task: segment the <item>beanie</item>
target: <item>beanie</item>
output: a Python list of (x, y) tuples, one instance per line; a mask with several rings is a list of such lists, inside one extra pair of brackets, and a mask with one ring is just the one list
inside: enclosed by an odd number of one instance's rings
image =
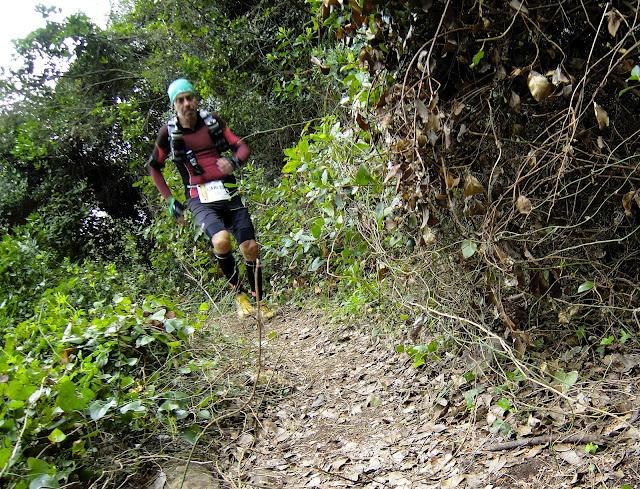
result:
[(175, 97), (179, 94), (188, 92), (195, 93), (195, 88), (187, 79), (181, 78), (173, 81), (169, 86), (167, 91), (171, 104), (173, 104)]

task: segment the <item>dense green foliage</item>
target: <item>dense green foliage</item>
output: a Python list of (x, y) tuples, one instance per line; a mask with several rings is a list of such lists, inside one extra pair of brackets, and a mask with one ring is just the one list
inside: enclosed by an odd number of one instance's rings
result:
[[(558, 6), (486, 3), (310, 0), (273, 4), (257, 1), (178, 1), (122, 0), (107, 29), (99, 29), (81, 14), (53, 22), (16, 43), (21, 62), (1, 82), (5, 101), (0, 118), (0, 397), (0, 479), (10, 487), (55, 487), (68, 483), (87, 484), (105, 475), (94, 455), (114, 439), (123, 440), (125, 450), (155, 438), (159, 430), (192, 435), (220, 407), (217, 396), (195, 388), (188, 395), (161, 379), (191, 374), (200, 360), (191, 356), (189, 336), (204, 320), (205, 298), (224, 303), (224, 293), (205, 239), (189, 225), (175, 226), (145, 169), (156, 131), (170, 113), (164, 89), (175, 76), (186, 76), (196, 84), (204, 107), (219, 112), (252, 147), (253, 159), (241, 172), (241, 190), (253, 212), (274, 300), (285, 301), (296, 293), (334, 298), (338, 314), (375, 318), (379, 329), (408, 326), (417, 314), (431, 327), (437, 324), (436, 311), (468, 318), (500, 333), (505, 329), (521, 353), (555, 342), (558, 327), (586, 347), (637, 346), (637, 287), (640, 198), (638, 171), (638, 25), (629, 4), (616, 10), (595, 3), (567, 5), (560, 15)], [(406, 349), (422, 362), (434, 339)], [(179, 175), (170, 167), (164, 173), (176, 196), (180, 195)]]

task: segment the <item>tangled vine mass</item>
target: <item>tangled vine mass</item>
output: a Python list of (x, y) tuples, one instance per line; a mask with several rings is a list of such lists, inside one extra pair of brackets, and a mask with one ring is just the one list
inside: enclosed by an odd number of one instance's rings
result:
[(527, 2), (448, 2), (422, 2), (419, 8), (399, 10), (394, 2), (375, 10), (369, 1), (354, 11), (342, 35), (368, 19), (375, 18), (375, 37), (362, 49), (360, 60), (373, 76), (383, 79), (386, 71), (397, 70), (403, 77), (382, 95), (373, 110), (354, 109), (357, 122), (387, 143), (392, 155), (386, 171), (386, 180), (395, 183), (403, 211), (396, 223), (417, 222), (419, 229), (409, 229), (424, 246), (435, 246), (452, 237), (461, 240), (464, 253), (475, 266), (475, 282), (509, 331), (516, 333), (549, 321), (566, 325), (572, 322), (604, 332), (625, 330), (638, 322), (638, 226), (640, 198), (637, 143), (640, 132), (637, 82), (630, 75), (638, 61), (638, 4), (609, 4), (597, 2)]

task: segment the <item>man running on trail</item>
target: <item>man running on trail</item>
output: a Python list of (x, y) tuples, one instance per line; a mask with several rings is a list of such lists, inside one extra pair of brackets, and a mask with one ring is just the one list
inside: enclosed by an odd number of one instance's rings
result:
[[(237, 312), (241, 318), (254, 313), (255, 309), (240, 283), (239, 274), (231, 249), (231, 233), (235, 237), (246, 264), (247, 277), (253, 297), (257, 300), (262, 299), (262, 275), (258, 260), (258, 245), (255, 238), (255, 231), (248, 211), (235, 189), (236, 180), (233, 173), (249, 156), (249, 147), (229, 129), (221, 118), (204, 110), (198, 110), (198, 102), (193, 85), (187, 79), (177, 79), (168, 86), (168, 95), (177, 115), (160, 128), (153, 151), (149, 159), (148, 169), (157, 188), (169, 205), (169, 212), (178, 220), (183, 219), (184, 205), (174, 198), (162, 173), (167, 157), (174, 162), (184, 182), (187, 208), (191, 211), (195, 220), (211, 240), (218, 263), (236, 293)], [(265, 304), (260, 304), (262, 316), (267, 318), (274, 315)], [(221, 156), (223, 152), (231, 148), (235, 154), (230, 157)]]

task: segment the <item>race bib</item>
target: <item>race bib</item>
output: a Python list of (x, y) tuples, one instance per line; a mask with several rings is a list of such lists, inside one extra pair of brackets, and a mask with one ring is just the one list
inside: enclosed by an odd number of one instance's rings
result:
[(201, 203), (209, 203), (224, 200), (229, 200), (231, 197), (227, 189), (222, 181), (211, 181), (204, 184), (196, 185)]

